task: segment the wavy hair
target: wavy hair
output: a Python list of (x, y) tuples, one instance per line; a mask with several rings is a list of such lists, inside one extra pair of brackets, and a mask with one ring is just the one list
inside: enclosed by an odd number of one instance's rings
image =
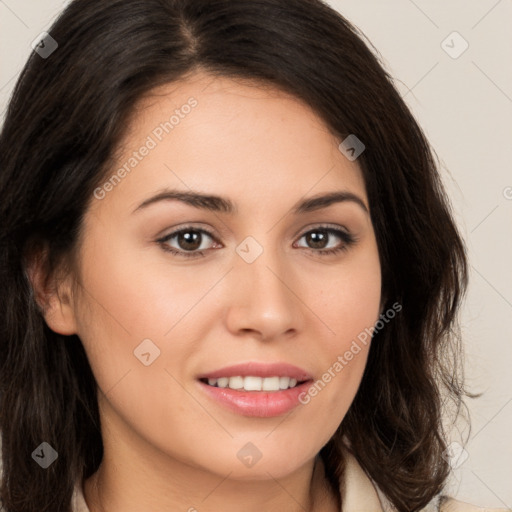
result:
[[(335, 135), (343, 138), (354, 133), (367, 147), (357, 161), (363, 173), (382, 267), (382, 293), (387, 305), (398, 302), (404, 309), (374, 335), (361, 385), (342, 424), (321, 451), (332, 486), (340, 501), (339, 485), (343, 475), (342, 445), (346, 438), (361, 466), (400, 512), (417, 511), (441, 491), (450, 469), (443, 455), (447, 442), (442, 420), (448, 402), (459, 415), (465, 392), (462, 371), (458, 310), (467, 286), (467, 256), (441, 181), (434, 153), (377, 55), (359, 31), (323, 1), (313, 0), (74, 0), (48, 31), (59, 47), (44, 59), (33, 51), (14, 89), (0, 136), (0, 418), (3, 471), (0, 500), (6, 512), (69, 512), (74, 483), (95, 473), (101, 461), (103, 450), (95, 380), (79, 336), (62, 336), (48, 329), (27, 274), (27, 265), (39, 258), (48, 278), (73, 269), (82, 220), (94, 190), (108, 175), (113, 155), (120, 144), (135, 103), (158, 86), (181, 79), (199, 69), (216, 76), (252, 79), (288, 92), (313, 108)], [(43, 440), (58, 448), (58, 460), (43, 472), (30, 455)]]

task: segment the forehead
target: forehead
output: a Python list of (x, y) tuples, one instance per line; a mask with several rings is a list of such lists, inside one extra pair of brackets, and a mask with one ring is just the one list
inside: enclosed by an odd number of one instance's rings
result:
[(296, 199), (307, 194), (343, 187), (365, 196), (364, 182), (357, 163), (347, 160), (337, 147), (341, 141), (312, 109), (302, 101), (268, 84), (239, 78), (217, 77), (202, 73), (196, 73), (183, 80), (159, 87), (137, 103), (130, 116), (126, 133), (107, 178), (122, 169), (123, 178), (107, 196), (108, 201), (124, 200), (134, 206), (140, 198), (163, 187), (200, 190), (219, 195), (233, 195), (249, 206), (254, 199), (261, 206), (267, 200), (288, 197)]

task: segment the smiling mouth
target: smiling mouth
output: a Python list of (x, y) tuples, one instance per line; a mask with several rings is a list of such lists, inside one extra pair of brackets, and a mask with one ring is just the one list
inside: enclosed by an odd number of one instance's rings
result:
[(259, 377), (257, 376), (234, 376), (230, 377), (208, 378), (198, 379), (202, 382), (212, 387), (222, 388), (226, 388), (237, 391), (246, 392), (251, 391), (258, 392), (262, 391), (267, 392), (276, 392), (294, 388), (308, 381), (305, 380), (297, 381), (296, 379), (285, 376)]

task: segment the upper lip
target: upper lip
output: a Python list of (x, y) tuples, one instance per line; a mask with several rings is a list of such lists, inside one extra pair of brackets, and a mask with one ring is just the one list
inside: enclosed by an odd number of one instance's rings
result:
[(273, 363), (251, 362), (227, 366), (207, 373), (199, 375), (198, 379), (216, 378), (238, 376), (255, 376), (262, 377), (285, 376), (296, 379), (298, 382), (311, 380), (312, 376), (305, 370), (294, 365), (282, 362)]

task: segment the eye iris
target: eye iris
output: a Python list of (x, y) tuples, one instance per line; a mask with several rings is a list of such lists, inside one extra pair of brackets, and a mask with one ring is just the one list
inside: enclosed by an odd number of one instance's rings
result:
[(306, 236), (308, 245), (314, 248), (324, 248), (326, 245), (328, 237), (327, 233), (324, 231), (315, 231), (307, 234)]
[(187, 232), (182, 232), (178, 234), (178, 243), (181, 249), (188, 250), (193, 250), (199, 248), (201, 244), (201, 233), (192, 231), (185, 231)]

